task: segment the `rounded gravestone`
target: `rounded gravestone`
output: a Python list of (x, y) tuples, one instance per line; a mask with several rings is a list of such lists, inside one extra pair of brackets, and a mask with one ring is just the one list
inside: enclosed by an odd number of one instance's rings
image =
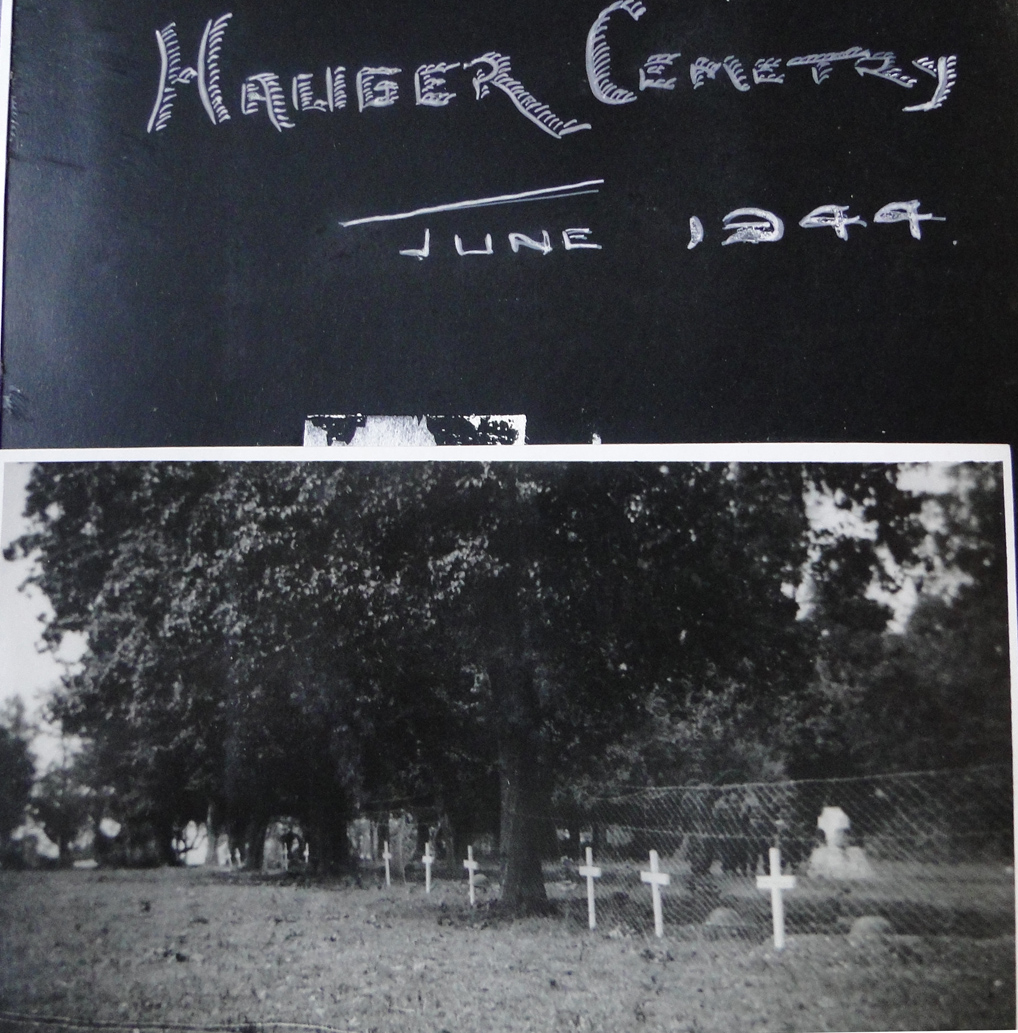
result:
[(736, 935), (746, 931), (746, 926), (741, 916), (735, 910), (725, 907), (718, 907), (711, 911), (703, 923), (705, 932), (715, 936)]
[(849, 942), (870, 942), (882, 940), (886, 936), (893, 935), (894, 930), (890, 922), (882, 916), (866, 915), (855, 919), (848, 934)]

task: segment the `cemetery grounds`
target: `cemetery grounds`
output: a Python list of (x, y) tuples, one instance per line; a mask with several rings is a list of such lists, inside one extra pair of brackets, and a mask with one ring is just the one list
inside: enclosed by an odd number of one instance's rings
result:
[[(986, 862), (924, 870), (922, 862), (900, 863), (885, 897), (844, 905), (856, 890), (800, 883), (789, 895), (786, 950), (776, 953), (769, 937), (767, 898), (747, 875), (726, 880), (724, 902), (749, 917), (738, 928), (682, 923), (681, 861), (662, 859), (675, 874), (665, 901), (665, 936), (654, 937), (647, 889), (640, 893), (638, 862), (605, 863), (597, 929), (588, 930), (585, 885), (567, 866), (547, 865), (546, 880), (554, 906), (547, 916), (509, 921), (493, 908), (495, 868), (482, 865), (490, 880), (469, 908), (465, 872), (437, 867), (432, 894), (425, 894), (419, 863), (387, 887), (377, 865), (356, 880), (312, 880), (303, 875), (192, 868), (0, 872), (0, 1029), (11, 1033), (52, 1028), (100, 1028), (116, 1030), (338, 1030), (362, 1033), (489, 1033), (567, 1030), (609, 1031), (850, 1030), (1015, 1028), (1014, 875), (1005, 866)], [(903, 915), (892, 936), (849, 936), (851, 914), (881, 907)], [(948, 918), (936, 927), (919, 921), (933, 912)], [(951, 925), (953, 911), (968, 917)], [(822, 923), (802, 918), (826, 913)]]

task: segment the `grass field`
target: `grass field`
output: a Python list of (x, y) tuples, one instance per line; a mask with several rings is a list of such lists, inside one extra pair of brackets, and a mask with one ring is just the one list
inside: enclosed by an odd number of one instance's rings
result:
[(499, 922), (485, 907), (466, 908), (463, 883), (439, 880), (430, 898), (419, 884), (364, 887), (191, 869), (0, 872), (0, 1014), (0, 1030), (16, 1033), (41, 1027), (9, 1016), (26, 1014), (121, 1024), (124, 1029), (180, 1025), (294, 1023), (361, 1033), (489, 1033), (568, 1030), (609, 1031), (853, 1030), (1015, 1028), (1015, 937), (898, 936), (854, 946), (843, 934), (792, 934), (782, 955), (764, 941), (629, 937), (610, 930), (591, 932), (558, 916)]

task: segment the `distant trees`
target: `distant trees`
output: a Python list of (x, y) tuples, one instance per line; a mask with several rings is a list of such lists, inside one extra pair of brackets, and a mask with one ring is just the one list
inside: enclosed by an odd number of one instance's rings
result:
[(983, 763), (1009, 763), (1011, 758), (1011, 724), (1008, 655), (1007, 582), (1003, 497), (999, 467), (967, 463), (952, 470), (950, 490), (918, 495), (908, 548), (895, 555), (891, 568), (906, 564), (918, 588), (917, 600), (901, 632), (886, 631), (889, 608), (856, 588), (829, 601), (829, 586), (824, 585), (811, 619), (818, 629), (816, 676), (789, 735), (790, 772), (799, 775), (835, 775), (951, 767)]
[(35, 784), (29, 809), (33, 819), (59, 851), (58, 861), (61, 866), (70, 866), (73, 860), (72, 845), (87, 823), (92, 811), (93, 792), (90, 786), (81, 779), (81, 765), (69, 760), (66, 764), (52, 766)]
[(25, 724), (23, 705), (18, 700), (8, 705), (0, 717), (0, 858), (7, 851), (11, 834), (24, 822), (35, 773), (34, 764), (30, 748), (30, 731)]
[[(931, 700), (918, 660), (940, 650), (937, 666), (955, 695), (990, 693), (995, 702), (943, 757), (1002, 747), (1000, 606), (993, 502), (1000, 490), (985, 469), (968, 492), (942, 499), (942, 529), (932, 533), (922, 521), (922, 499), (898, 488), (896, 467), (780, 464), (453, 464), (116, 463), (39, 465), (27, 495), (34, 526), (13, 548), (38, 560), (33, 580), (53, 602), (50, 642), (73, 630), (88, 637), (81, 671), (67, 678), (53, 706), (65, 729), (88, 739), (96, 799), (127, 827), (147, 829), (168, 862), (180, 830), (191, 820), (222, 829), (255, 864), (267, 821), (284, 812), (303, 822), (313, 863), (325, 871), (347, 863), (347, 821), (358, 806), (400, 797), (430, 801), (447, 815), (458, 837), (499, 820), (505, 902), (523, 908), (543, 899), (539, 857), (548, 846), (550, 801), (616, 785), (860, 768), (903, 754), (910, 733), (888, 720), (895, 705), (917, 714), (915, 695)], [(923, 599), (905, 636), (886, 635), (889, 608), (871, 597), (874, 583), (894, 589), (897, 570), (920, 563), (976, 572), (951, 597)], [(986, 653), (963, 691), (962, 641), (977, 630), (972, 619), (986, 626)], [(850, 515), (866, 533), (849, 533), (810, 515), (817, 498)], [(890, 673), (903, 664), (916, 674), (910, 682)]]

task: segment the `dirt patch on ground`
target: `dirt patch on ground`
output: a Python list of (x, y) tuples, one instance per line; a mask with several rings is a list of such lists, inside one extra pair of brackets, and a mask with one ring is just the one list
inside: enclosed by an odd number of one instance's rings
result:
[[(438, 880), (429, 898), (417, 884), (379, 889), (373, 880), (316, 883), (303, 878), (256, 878), (215, 872), (165, 869), (140, 872), (0, 872), (0, 1012), (83, 1018), (103, 1022), (207, 1025), (283, 1021), (369, 1033), (490, 1033), (561, 1030), (609, 1031), (852, 1030), (1011, 1028), (1015, 1027), (1015, 948), (1013, 935), (977, 940), (955, 936), (897, 936), (855, 947), (841, 933), (793, 934), (781, 955), (765, 941), (634, 937), (617, 928), (588, 933), (570, 913), (507, 922), (495, 909), (466, 907), (462, 882)], [(17, 1033), (38, 1027), (4, 1018), (0, 1028)]]

